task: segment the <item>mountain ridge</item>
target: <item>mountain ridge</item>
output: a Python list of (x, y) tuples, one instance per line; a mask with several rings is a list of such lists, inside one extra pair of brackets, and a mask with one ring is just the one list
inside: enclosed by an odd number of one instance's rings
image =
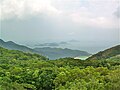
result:
[[(74, 50), (66, 48), (62, 49), (64, 48), (53, 48), (49, 47), (46, 47), (42, 48), (34, 48), (34, 50), (38, 52), (41, 51), (42, 51), (42, 54), (45, 55), (49, 56), (50, 57), (53, 59), (63, 58), (66, 57), (73, 57), (71, 58), (82, 56), (87, 56), (91, 55), (87, 52), (78, 50)], [(55, 58), (54, 57), (55, 54)]]
[(120, 55), (120, 45), (115, 45), (117, 46), (114, 46), (110, 48), (106, 49), (103, 51), (101, 51), (93, 55), (86, 59), (89, 60), (96, 60), (107, 59), (113, 57), (117, 55)]
[(0, 46), (1, 46), (8, 49), (15, 50), (19, 50), (25, 52), (32, 52), (34, 51), (30, 48), (26, 46), (17, 44), (16, 43), (12, 41), (8, 41), (6, 42), (1, 39), (0, 40)]

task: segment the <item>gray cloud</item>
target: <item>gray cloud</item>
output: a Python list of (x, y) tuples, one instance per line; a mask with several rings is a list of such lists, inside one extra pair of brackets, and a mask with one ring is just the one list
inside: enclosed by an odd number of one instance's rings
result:
[[(105, 44), (101, 41), (108, 42), (113, 42), (114, 44), (114, 41), (118, 42), (118, 37), (119, 37), (118, 33), (119, 31), (117, 27), (114, 25), (118, 25), (115, 21), (113, 17), (113, 11), (119, 6), (116, 6), (116, 2), (113, 3), (112, 1), (117, 1), (115, 0), (108, 1), (108, 4), (104, 3), (104, 0), (100, 3), (95, 0), (85, 0), (87, 2), (82, 2), (83, 0), (1, 0), (4, 2), (0, 3), (0, 4), (4, 11), (2, 11), (2, 15), (0, 14), (3, 19), (3, 20), (0, 21), (1, 25), (1, 31), (2, 29), (1, 35), (4, 40), (12, 40), (18, 42), (16, 43), (23, 42), (29, 42), (27, 41), (36, 42), (42, 42), (40, 41), (49, 42), (73, 40), (83, 41), (83, 44), (89, 46), (89, 42), (94, 41), (98, 44)], [(116, 16), (119, 17), (119, 13), (118, 15), (116, 11)], [(88, 43), (84, 44), (84, 42), (85, 41)]]

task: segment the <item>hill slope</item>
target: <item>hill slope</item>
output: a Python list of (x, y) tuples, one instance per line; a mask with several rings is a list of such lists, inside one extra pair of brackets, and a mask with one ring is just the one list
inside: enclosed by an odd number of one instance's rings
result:
[(8, 49), (15, 50), (19, 50), (25, 52), (33, 52), (33, 50), (32, 49), (22, 45), (19, 45), (11, 41), (5, 42), (1, 39), (0, 40), (0, 46)]
[(86, 60), (94, 60), (107, 59), (115, 56), (120, 54), (120, 45), (118, 45), (113, 47), (108, 49), (107, 49), (103, 51), (98, 52), (98, 53), (93, 55)]

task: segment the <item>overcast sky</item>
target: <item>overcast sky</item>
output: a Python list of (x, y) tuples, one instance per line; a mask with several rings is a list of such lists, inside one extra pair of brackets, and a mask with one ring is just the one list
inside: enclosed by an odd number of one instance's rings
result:
[(90, 41), (94, 41), (99, 43), (110, 42), (113, 44), (119, 43), (119, 36), (120, 32), (119, 31), (120, 9), (119, 0), (0, 0), (0, 27), (1, 32), (0, 34), (0, 38), (4, 39), (5, 41), (10, 40), (14, 41), (18, 43), (25, 42), (32, 42), (49, 41), (53, 42), (58, 41), (76, 40), (83, 41), (88, 41), (88, 46)]

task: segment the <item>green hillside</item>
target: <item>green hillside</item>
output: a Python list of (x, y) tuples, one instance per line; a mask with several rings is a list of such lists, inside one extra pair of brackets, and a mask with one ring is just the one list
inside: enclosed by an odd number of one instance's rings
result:
[(107, 59), (117, 55), (120, 55), (120, 45), (116, 45), (118, 46), (115, 46), (111, 48), (107, 49), (103, 51), (98, 52), (98, 53), (93, 55), (86, 60), (96, 60)]
[(120, 90), (120, 60), (119, 62), (120, 57), (119, 56), (115, 56), (105, 60), (81, 60), (70, 58), (63, 58), (55, 60), (48, 60), (44, 57), (40, 55), (36, 54), (25, 53), (20, 51), (12, 50), (10, 50), (3, 48), (0, 47), (0, 90)]

